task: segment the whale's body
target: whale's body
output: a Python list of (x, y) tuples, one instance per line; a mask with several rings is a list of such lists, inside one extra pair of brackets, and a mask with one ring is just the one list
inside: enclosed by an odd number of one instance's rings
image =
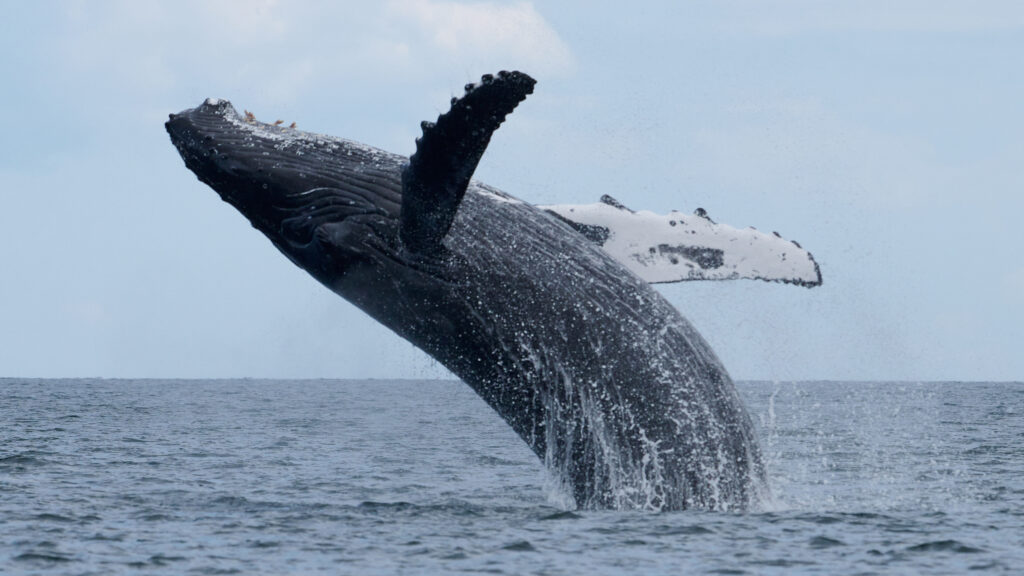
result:
[[(703, 338), (658, 292), (557, 216), (492, 188), (465, 177), (464, 195), (438, 215), (435, 207), (451, 204), (445, 172), (459, 168), (458, 160), (438, 167), (436, 159), (460, 155), (447, 143), (461, 133), (442, 123), (427, 125), (416, 156), (410, 159), (352, 142), (259, 123), (238, 115), (228, 102), (211, 100), (172, 117), (166, 126), (189, 168), (236, 207), (288, 257), (326, 286), (440, 362), (475, 390), (537, 454), (580, 507), (737, 509), (749, 506), (764, 488), (764, 472), (754, 430), (727, 372)], [(476, 86), (463, 100), (479, 108), (491, 98)], [(436, 168), (442, 183), (418, 165), (426, 161)], [(425, 188), (443, 196), (438, 200), (423, 196)], [(437, 138), (450, 147), (437, 154)], [(517, 101), (496, 119), (492, 132)], [(504, 75), (488, 85), (512, 82)], [(472, 128), (476, 119), (463, 118)]]

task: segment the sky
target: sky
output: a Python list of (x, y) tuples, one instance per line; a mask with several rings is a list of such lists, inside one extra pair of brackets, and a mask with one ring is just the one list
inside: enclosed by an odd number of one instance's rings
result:
[(195, 106), (207, 97), (226, 98), (257, 115), (409, 155), (422, 120), (434, 118), (467, 83), (502, 69), (520, 69), (539, 80), (535, 92), (496, 133), (475, 177), (534, 204), (589, 203), (608, 193), (634, 209), (691, 211), (702, 206), (718, 222), (778, 231), (813, 252), (820, 265), (825, 285), (812, 289), (750, 281), (660, 285), (660, 290), (704, 335), (735, 379), (802, 380), (1024, 380), (1024, 65), (1024, 4), (1010, 1), (673, 1), (634, 3), (400, 0), (373, 2), (133, 0), (24, 2), (0, 0), (0, 323), (0, 377), (90, 377), (447, 378), (444, 368), (293, 266), (235, 211), (185, 169), (162, 127), (168, 113)]

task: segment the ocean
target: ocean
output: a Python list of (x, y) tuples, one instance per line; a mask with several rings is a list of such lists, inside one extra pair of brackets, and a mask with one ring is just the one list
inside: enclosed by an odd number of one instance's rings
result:
[(565, 510), (538, 460), (497, 415), (459, 381), (361, 380), (0, 380), (0, 573), (9, 574), (692, 574), (961, 574), (972, 572), (1018, 574), (1024, 571), (1024, 383), (976, 383), (738, 382), (738, 387), (759, 430), (773, 495), (756, 510), (742, 513)]

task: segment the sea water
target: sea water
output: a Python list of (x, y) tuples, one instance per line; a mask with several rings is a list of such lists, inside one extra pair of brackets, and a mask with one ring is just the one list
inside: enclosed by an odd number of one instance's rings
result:
[(458, 381), (72, 380), (0, 380), (0, 572), (7, 574), (407, 574), (436, 573), (547, 574), (958, 574), (973, 571), (1014, 574), (1024, 573), (1024, 383), (926, 383), (748, 382), (737, 385), (758, 427), (770, 477), (772, 499), (748, 513), (599, 511), (564, 509), (547, 482), (540, 461), (470, 389)]

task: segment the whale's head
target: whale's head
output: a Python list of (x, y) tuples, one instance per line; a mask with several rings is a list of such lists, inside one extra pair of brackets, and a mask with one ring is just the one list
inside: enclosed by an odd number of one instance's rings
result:
[(248, 111), (240, 115), (227, 100), (208, 99), (199, 106), (170, 116), (165, 127), (186, 165), (196, 176), (246, 216), (252, 224), (289, 255), (312, 242), (319, 228), (355, 217), (372, 218), (388, 221), (397, 219), (401, 200), (401, 167), (405, 158), (351, 141), (302, 131), (280, 123), (260, 123)]

